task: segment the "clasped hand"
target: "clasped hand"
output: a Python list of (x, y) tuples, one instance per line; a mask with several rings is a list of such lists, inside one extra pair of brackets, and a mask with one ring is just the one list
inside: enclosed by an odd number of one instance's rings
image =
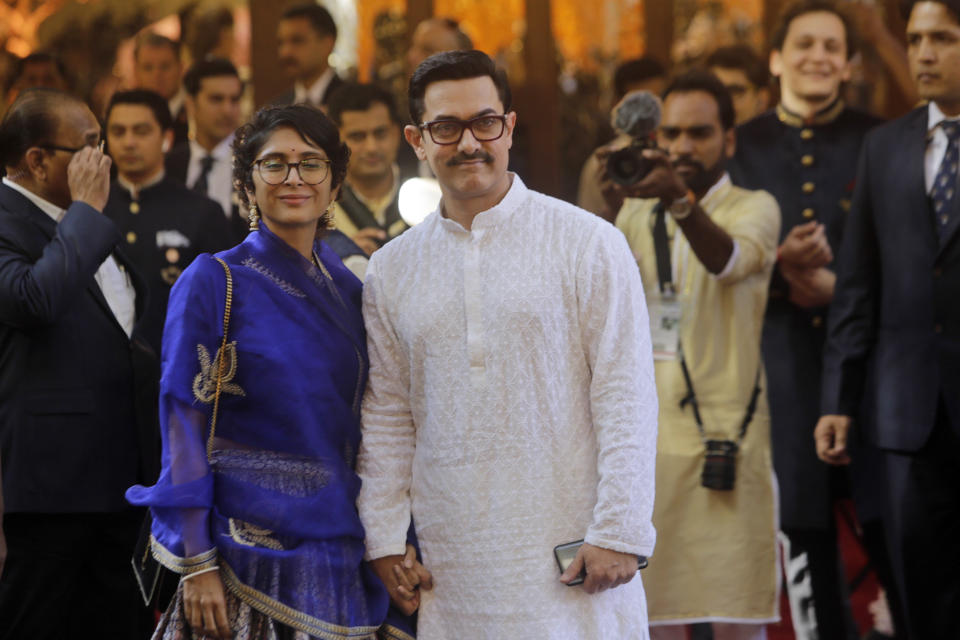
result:
[(414, 547), (408, 544), (406, 548), (406, 552), (403, 556), (397, 555), (387, 556), (371, 561), (371, 567), (383, 583), (387, 589), (392, 603), (406, 615), (410, 615), (417, 610), (420, 604), (420, 590), (431, 590), (433, 586), (431, 573), (416, 559), (416, 551)]
[(582, 587), (586, 592), (591, 594), (601, 592), (631, 582), (638, 570), (638, 560), (636, 555), (610, 550), (584, 543), (580, 548), (576, 556), (567, 569), (560, 577), (560, 581), (566, 584), (574, 579), (586, 567), (586, 577)]
[(816, 221), (812, 221), (794, 227), (789, 231), (779, 249), (779, 260), (791, 267), (799, 269), (814, 269), (826, 266), (833, 260), (832, 250), (826, 235), (825, 225)]

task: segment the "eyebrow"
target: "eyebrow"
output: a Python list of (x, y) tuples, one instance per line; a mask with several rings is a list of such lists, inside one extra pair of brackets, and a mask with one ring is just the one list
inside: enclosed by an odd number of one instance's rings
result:
[[(499, 115), (495, 109), (489, 107), (471, 115), (464, 120), (468, 120), (490, 114)], [(434, 121), (443, 120), (461, 120), (457, 117), (452, 115), (440, 114), (434, 118)]]
[[(300, 159), (315, 157), (325, 160), (330, 160), (319, 150), (311, 150), (300, 153), (299, 156)], [(256, 159), (260, 160), (276, 158), (286, 158), (288, 157), (287, 153), (280, 151), (267, 153)]]

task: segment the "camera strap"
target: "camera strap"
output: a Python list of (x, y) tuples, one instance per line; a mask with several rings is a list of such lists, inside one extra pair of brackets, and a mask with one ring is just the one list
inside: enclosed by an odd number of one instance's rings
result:
[[(659, 286), (662, 294), (673, 293), (674, 287), (672, 280), (672, 266), (668, 239), (666, 229), (666, 209), (661, 201), (654, 208), (655, 221), (652, 230), (656, 260)], [(691, 407), (695, 421), (702, 440), (706, 441), (706, 436), (697, 398), (681, 344), (679, 351), (679, 356), (681, 368), (688, 393), (680, 402), (680, 408), (684, 409), (688, 403)], [(758, 367), (754, 387), (737, 438), (738, 445), (742, 442), (755, 413), (760, 391), (760, 378), (762, 362)]]
[(661, 294), (671, 294), (676, 290), (672, 281), (672, 267), (666, 225), (666, 210), (663, 202), (658, 202), (653, 211), (655, 218), (654, 225), (652, 230), (655, 252), (659, 285)]

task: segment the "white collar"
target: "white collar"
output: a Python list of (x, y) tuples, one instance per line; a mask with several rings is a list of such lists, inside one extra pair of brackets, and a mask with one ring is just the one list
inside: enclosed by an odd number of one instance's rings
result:
[(320, 105), (326, 90), (335, 75), (333, 68), (328, 66), (324, 73), (320, 75), (316, 81), (308, 88), (300, 82), (295, 82), (294, 91), (295, 95), (294, 102), (299, 104), (300, 103), (308, 102), (313, 105)]
[(185, 101), (186, 93), (182, 86), (178, 91), (168, 102), (168, 106), (172, 118), (176, 120), (178, 112), (179, 112)]
[(947, 120), (956, 121), (960, 120), (960, 116), (949, 117), (944, 114), (935, 101), (930, 101), (928, 107), (928, 132), (932, 132), (940, 123)]
[(725, 172), (720, 178), (707, 192), (700, 200), (701, 203), (708, 201), (711, 197), (722, 189), (727, 185), (731, 183), (731, 179), (728, 172)]
[(213, 150), (209, 152), (197, 142), (193, 139), (190, 140), (191, 152), (192, 157), (202, 158), (208, 155), (212, 156), (217, 160), (229, 160), (232, 156), (232, 145), (235, 133), (232, 133), (219, 142)]
[(6, 177), (2, 177), (2, 183), (22, 194), (36, 206), (58, 223), (66, 210), (58, 206), (28, 190), (24, 187), (10, 180)]

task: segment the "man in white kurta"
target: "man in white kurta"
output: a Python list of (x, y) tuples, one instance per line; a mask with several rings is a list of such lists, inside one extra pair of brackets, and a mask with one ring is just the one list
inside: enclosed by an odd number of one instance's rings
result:
[[(652, 554), (655, 536), (652, 524), (657, 407), (645, 297), (634, 260), (620, 231), (591, 214), (528, 189), (505, 165), (515, 118), (484, 66), (493, 64), (480, 52), (447, 52), (424, 61), (411, 83), (413, 121), (444, 120), (444, 127), (407, 127), (407, 139), (436, 172), (444, 195), (438, 211), (372, 256), (363, 295), (371, 368), (363, 409), (363, 436), (358, 465), (363, 484), (358, 504), (375, 570), (382, 559), (402, 555), (412, 513), (426, 568), (433, 574), (433, 589), (421, 592), (418, 637), (423, 640), (475, 638), (647, 639), (646, 601), (635, 558)], [(553, 555), (554, 546), (582, 539), (588, 579), (584, 586), (565, 586)], [(414, 101), (419, 76), (421, 108)], [(452, 65), (461, 76), (443, 76)], [(606, 574), (619, 565), (619, 577)]]

